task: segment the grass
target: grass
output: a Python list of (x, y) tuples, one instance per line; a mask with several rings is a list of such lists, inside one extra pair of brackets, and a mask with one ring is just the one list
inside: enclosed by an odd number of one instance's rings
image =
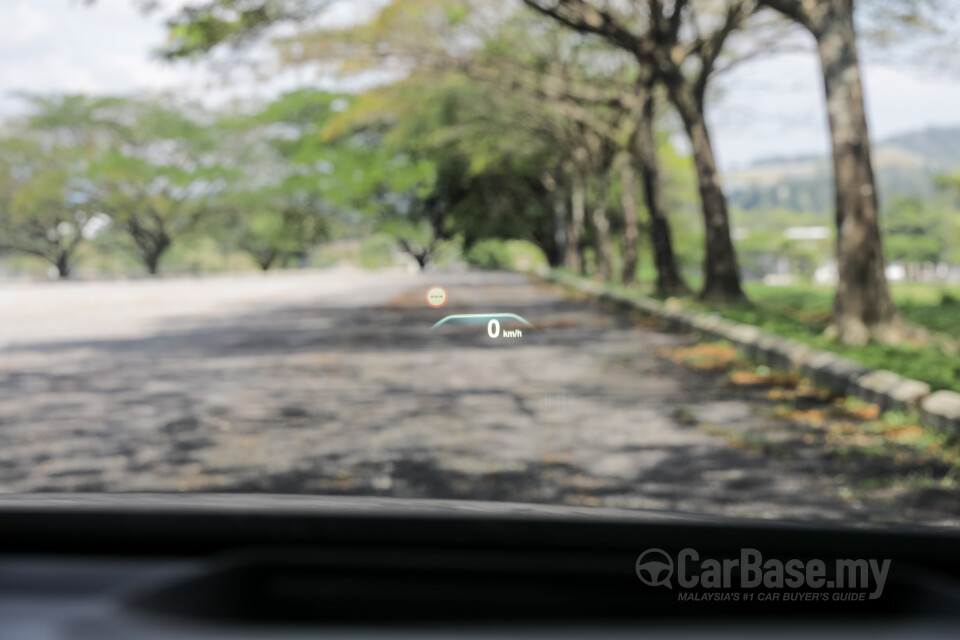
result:
[[(835, 352), (872, 368), (888, 369), (906, 377), (926, 382), (936, 389), (960, 390), (960, 358), (954, 353), (947, 352), (941, 342), (908, 342), (895, 346), (874, 344), (858, 347), (845, 346), (825, 337), (823, 333), (830, 319), (833, 292), (832, 288), (811, 286), (771, 287), (753, 284), (746, 289), (752, 302), (745, 304), (714, 306), (710, 309), (732, 320), (755, 325), (769, 331), (804, 342), (818, 348)], [(954, 340), (960, 337), (960, 305), (955, 302), (955, 293), (932, 285), (902, 285), (892, 287), (892, 293), (903, 317), (907, 322), (947, 336)]]
[(945, 353), (943, 349), (935, 345), (915, 342), (908, 342), (895, 346), (873, 343), (862, 346), (849, 346), (841, 344), (825, 336), (826, 321), (813, 320), (801, 313), (792, 314), (787, 311), (765, 306), (763, 302), (717, 306), (696, 305), (715, 312), (733, 321), (753, 325), (770, 332), (808, 344), (816, 348), (834, 352), (871, 368), (891, 370), (905, 377), (924, 381), (936, 389), (949, 389), (960, 392), (960, 359), (955, 355)]
[[(960, 287), (947, 287), (925, 284), (902, 284), (892, 286), (891, 291), (900, 312), (907, 322), (937, 332), (960, 338)], [(770, 310), (783, 313), (813, 324), (824, 325), (829, 321), (833, 298), (833, 288), (828, 286), (800, 285), (781, 287), (772, 287), (750, 282), (745, 287), (748, 296), (753, 302)]]
[[(704, 304), (689, 298), (683, 300), (684, 306), (718, 314), (733, 321), (756, 326), (766, 331), (799, 341), (816, 348), (833, 352), (871, 368), (891, 370), (905, 377), (926, 382), (935, 390), (944, 389), (960, 392), (960, 354), (955, 352), (960, 339), (960, 288), (949, 288), (932, 285), (896, 285), (892, 287), (892, 294), (904, 319), (909, 323), (926, 329), (934, 334), (935, 339), (907, 341), (896, 346), (872, 343), (864, 346), (846, 346), (826, 337), (824, 332), (830, 320), (833, 294), (833, 287), (809, 285), (772, 287), (757, 283), (749, 283), (744, 286), (750, 302), (731, 304)], [(620, 293), (642, 295), (647, 293), (643, 287), (629, 288), (613, 286)]]

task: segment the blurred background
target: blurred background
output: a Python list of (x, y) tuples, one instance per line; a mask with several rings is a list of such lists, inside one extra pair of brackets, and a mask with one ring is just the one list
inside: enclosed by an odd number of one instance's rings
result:
[[(612, 101), (635, 93), (639, 65), (629, 52), (599, 37), (589, 38), (517, 2), (336, 2), (303, 0), (248, 2), (12, 1), (5, 11), (2, 57), (4, 251), (0, 271), (4, 277), (140, 275), (144, 272), (188, 273), (346, 263), (361, 265), (462, 262), (482, 266), (562, 265), (554, 201), (569, 198), (572, 148), (589, 150), (583, 209), (592, 211), (602, 199), (610, 231), (599, 233), (587, 214), (578, 244), (583, 271), (647, 282), (655, 280), (645, 198), (624, 204), (621, 163), (638, 116)], [(750, 8), (727, 38), (705, 92), (706, 118), (744, 280), (772, 285), (833, 284), (836, 280), (833, 172), (822, 80), (814, 41), (801, 26), (768, 8)], [(959, 233), (956, 221), (960, 90), (952, 41), (958, 25), (948, 2), (865, 0), (857, 4), (860, 54), (889, 281), (955, 284)], [(678, 268), (694, 289), (701, 274), (704, 242), (696, 177), (687, 135), (662, 86), (654, 86), (653, 121), (660, 174)], [(733, 2), (688, 2), (689, 23), (716, 21)], [(638, 250), (631, 274), (623, 275), (622, 236), (633, 223)], [(139, 191), (152, 215), (132, 210)], [(627, 16), (639, 31), (643, 18)]]

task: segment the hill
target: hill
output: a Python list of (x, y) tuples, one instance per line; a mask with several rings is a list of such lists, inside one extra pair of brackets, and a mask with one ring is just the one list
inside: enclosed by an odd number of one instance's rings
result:
[[(806, 155), (789, 158), (779, 157), (760, 160), (747, 168), (723, 173), (725, 190), (732, 205), (746, 210), (772, 208), (785, 208), (797, 211), (826, 211), (832, 208), (832, 170), (829, 158)], [(935, 179), (939, 174), (960, 172), (960, 127), (940, 127), (896, 135), (875, 143), (873, 149), (874, 167), (881, 199), (897, 196), (915, 196), (925, 200), (937, 197)]]

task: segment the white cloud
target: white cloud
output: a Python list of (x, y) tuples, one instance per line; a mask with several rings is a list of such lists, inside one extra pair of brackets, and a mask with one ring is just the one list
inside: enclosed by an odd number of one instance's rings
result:
[(27, 4), (21, 0), (11, 7), (6, 7), (4, 13), (4, 19), (0, 24), (0, 53), (4, 50), (25, 45), (38, 39), (51, 31), (51, 22), (44, 12), (37, 9), (36, 5)]
[(150, 51), (164, 42), (164, 27), (158, 17), (141, 14), (133, 0), (101, 0), (90, 6), (75, 0), (3, 0), (13, 5), (4, 7), (5, 20), (0, 25), (0, 91), (0, 117), (16, 113), (20, 103), (9, 95), (20, 92), (41, 93), (64, 92), (127, 93), (176, 87), (196, 88), (210, 74), (181, 64), (168, 64), (151, 57)]
[(931, 70), (923, 74), (915, 70), (900, 69), (887, 66), (875, 66), (867, 65), (864, 76), (865, 94), (868, 107), (868, 117), (873, 137), (883, 137), (936, 125), (956, 125), (960, 119), (960, 84), (955, 76), (934, 74)]

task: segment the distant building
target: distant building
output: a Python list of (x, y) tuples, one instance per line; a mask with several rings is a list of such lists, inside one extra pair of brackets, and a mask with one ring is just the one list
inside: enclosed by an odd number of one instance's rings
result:
[(906, 280), (907, 274), (906, 267), (902, 263), (894, 262), (895, 263), (890, 263), (885, 266), (885, 274), (888, 281), (897, 282)]
[(791, 240), (821, 240), (828, 239), (831, 234), (830, 228), (825, 226), (806, 226), (802, 227), (788, 227), (784, 232), (784, 237)]
[(837, 283), (838, 277), (837, 266), (835, 262), (830, 262), (816, 268), (814, 274), (814, 283), (821, 285), (833, 285)]

